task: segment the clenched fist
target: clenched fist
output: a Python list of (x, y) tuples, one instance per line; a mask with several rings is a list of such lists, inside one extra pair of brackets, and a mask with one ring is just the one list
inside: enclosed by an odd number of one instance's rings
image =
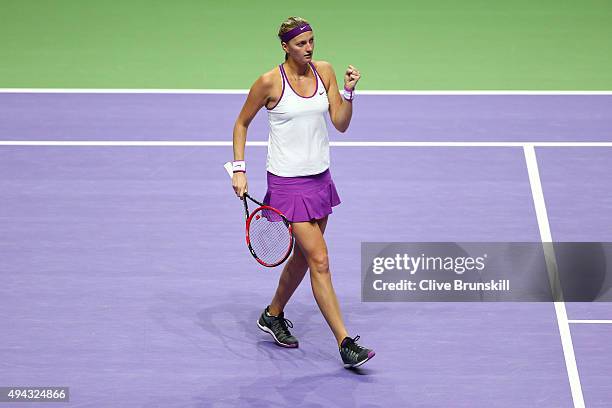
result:
[(356, 85), (360, 78), (360, 72), (354, 66), (350, 65), (349, 65), (345, 73), (344, 78), (344, 85), (346, 90), (352, 91), (354, 90)]

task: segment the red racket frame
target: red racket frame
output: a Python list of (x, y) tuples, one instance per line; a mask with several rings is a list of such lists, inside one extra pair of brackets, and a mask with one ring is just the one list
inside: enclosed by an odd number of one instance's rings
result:
[[(274, 267), (280, 265), (288, 258), (292, 251), (294, 243), (294, 238), (291, 224), (284, 215), (277, 209), (259, 202), (251, 197), (246, 192), (243, 199), (245, 208), (246, 220), (246, 227), (245, 229), (247, 246), (251, 254), (257, 262), (266, 267)], [(281, 217), (288, 229), (290, 238), (288, 248), (284, 256), (277, 262), (270, 264), (265, 262), (258, 257), (251, 245), (249, 232), (249, 228), (252, 218), (261, 210), (266, 210), (273, 211)], [(250, 214), (248, 210), (247, 198), (260, 206)]]

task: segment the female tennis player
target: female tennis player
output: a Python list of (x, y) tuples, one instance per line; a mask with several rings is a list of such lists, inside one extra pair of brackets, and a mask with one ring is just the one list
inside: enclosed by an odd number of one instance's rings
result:
[(284, 63), (259, 77), (252, 86), (233, 129), (234, 171), (232, 182), (235, 193), (242, 198), (248, 189), (244, 156), (247, 128), (258, 111), (265, 106), (268, 112), (270, 129), (267, 162), (267, 179), (268, 187), (264, 202), (280, 210), (291, 222), (297, 245), (283, 269), (276, 292), (270, 304), (262, 313), (257, 323), (260, 329), (272, 335), (277, 344), (284, 347), (298, 348), (298, 339), (290, 333), (289, 327), (293, 328), (293, 323), (284, 317), (284, 308), (309, 269), (312, 290), (318, 306), (336, 338), (345, 368), (358, 367), (373, 357), (374, 351), (356, 344), (359, 337), (349, 338), (332, 283), (324, 234), (329, 215), (340, 200), (330, 173), (329, 144), (325, 115), (327, 111), (335, 128), (342, 132), (346, 131), (351, 120), (355, 86), (360, 78), (360, 72), (350, 64), (344, 74), (344, 91), (340, 96), (334, 70), (328, 62), (313, 60), (314, 36), (308, 21), (298, 17), (289, 17), (281, 26), (278, 34), (285, 57)]

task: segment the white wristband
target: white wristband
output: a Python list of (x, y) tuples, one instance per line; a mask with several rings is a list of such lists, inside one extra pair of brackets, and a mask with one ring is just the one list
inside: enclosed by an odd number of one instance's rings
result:
[(354, 99), (355, 95), (355, 91), (353, 90), (349, 90), (345, 87), (343, 90), (343, 96), (347, 101), (351, 101)]
[(240, 160), (242, 161), (233, 161), (232, 164), (232, 169), (233, 173), (240, 172), (246, 172), (246, 165), (244, 160)]

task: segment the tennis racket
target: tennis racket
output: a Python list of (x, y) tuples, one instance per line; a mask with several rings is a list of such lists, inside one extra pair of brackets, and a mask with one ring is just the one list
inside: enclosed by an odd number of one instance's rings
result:
[[(246, 223), (246, 241), (250, 254), (262, 265), (268, 267), (274, 267), (283, 263), (289, 256), (293, 248), (294, 240), (292, 232), (292, 226), (285, 216), (277, 209), (262, 203), (253, 198), (245, 192), (243, 199)], [(233, 175), (231, 161), (224, 166), (231, 178)], [(248, 203), (249, 200), (259, 206), (253, 211), (249, 213)]]

